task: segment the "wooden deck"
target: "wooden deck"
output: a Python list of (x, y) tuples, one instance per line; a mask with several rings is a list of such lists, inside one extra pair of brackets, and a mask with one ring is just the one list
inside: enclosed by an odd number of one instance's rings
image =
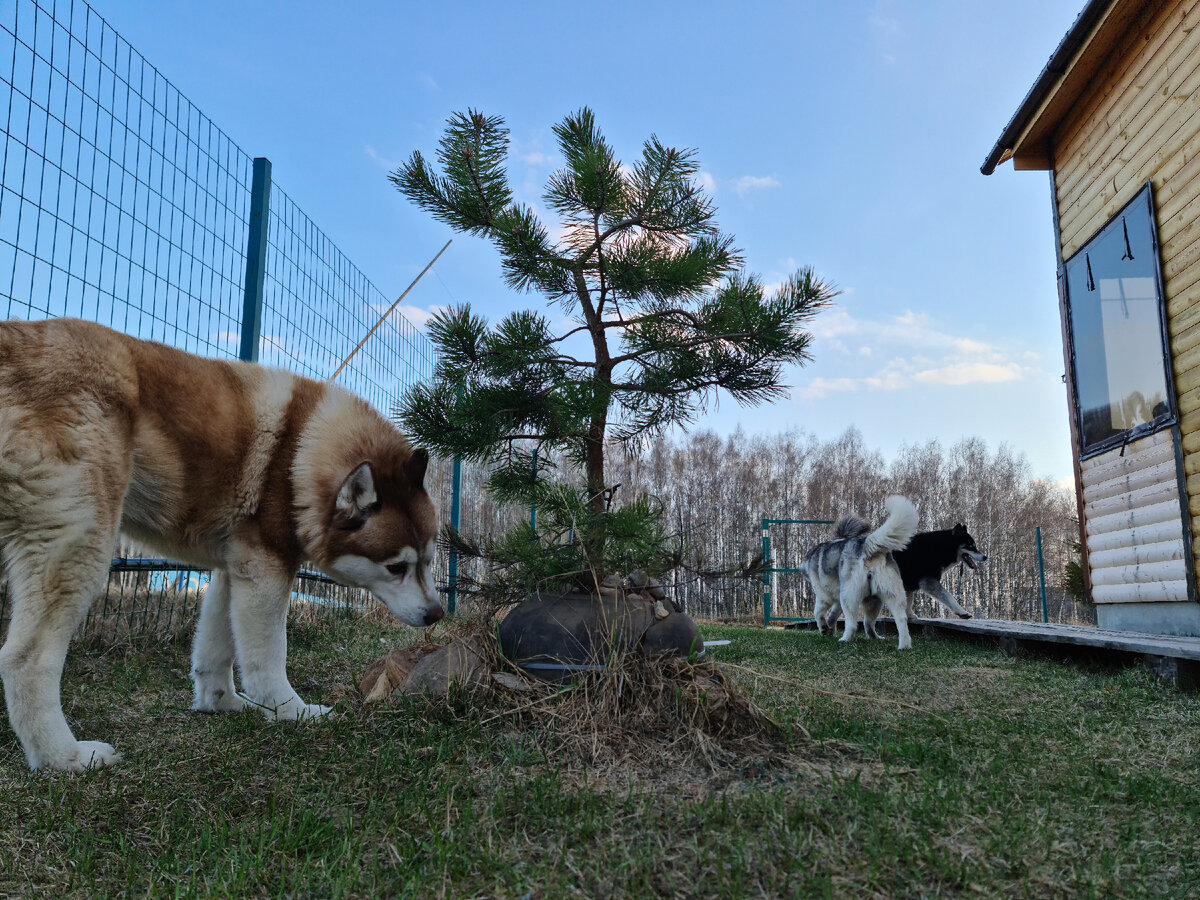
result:
[[(960, 638), (997, 646), (1010, 653), (1026, 653), (1107, 666), (1143, 665), (1184, 691), (1200, 692), (1200, 638), (1111, 631), (1077, 625), (1048, 624), (972, 618), (968, 619), (910, 619), (910, 631), (915, 635)], [(881, 617), (878, 624), (885, 633), (894, 633), (894, 622)], [(813, 623), (804, 621), (786, 627), (814, 628)]]

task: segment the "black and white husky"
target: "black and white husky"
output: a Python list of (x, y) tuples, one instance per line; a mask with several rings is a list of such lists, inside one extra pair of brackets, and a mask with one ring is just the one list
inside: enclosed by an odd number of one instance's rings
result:
[[(907, 547), (894, 553), (893, 557), (900, 571), (907, 599), (907, 617), (913, 617), (913, 597), (918, 590), (923, 591), (961, 618), (970, 618), (970, 615), (939, 581), (944, 572), (956, 564), (962, 564), (974, 571), (988, 557), (980, 551), (965, 525), (959, 523), (954, 528), (919, 533), (914, 536)], [(869, 635), (877, 636), (874, 626), (883, 605), (878, 597), (870, 596), (862, 605), (865, 632)], [(833, 608), (823, 624), (831, 629), (840, 611)], [(867, 526), (863, 525), (861, 533), (865, 534)]]
[(816, 599), (814, 617), (824, 633), (826, 616), (832, 611), (835, 620), (838, 610), (845, 610), (847, 624), (841, 640), (845, 642), (853, 639), (864, 600), (869, 597), (878, 597), (894, 616), (899, 634), (899, 649), (910, 649), (911, 641), (907, 627), (907, 605), (903, 580), (892, 554), (908, 545), (916, 531), (918, 515), (912, 503), (902, 496), (891, 496), (884, 502), (888, 517), (880, 527), (868, 533), (869, 525), (857, 516), (846, 516), (836, 526), (834, 539), (819, 545), (805, 555), (800, 568), (812, 585)]

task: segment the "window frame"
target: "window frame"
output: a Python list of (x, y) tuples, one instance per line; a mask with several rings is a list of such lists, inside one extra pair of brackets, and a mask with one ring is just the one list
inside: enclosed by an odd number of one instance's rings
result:
[[(1085, 460), (1173, 426), (1178, 422), (1178, 402), (1174, 383), (1170, 342), (1167, 324), (1167, 307), (1163, 277), (1152, 183), (1148, 179), (1143, 186), (1083, 244), (1068, 258), (1063, 261), (1061, 270), (1067, 320), (1066, 335), (1069, 347), (1071, 403), (1079, 444), (1077, 448), (1079, 460)], [(1144, 203), (1149, 222), (1150, 238), (1153, 256), (1154, 282), (1157, 291), (1159, 327), (1168, 411), (1150, 421), (1086, 446), (1082, 406), (1079, 399), (1078, 364), (1075, 342), (1074, 311), (1067, 268), (1118, 226), (1123, 216), (1140, 203)]]

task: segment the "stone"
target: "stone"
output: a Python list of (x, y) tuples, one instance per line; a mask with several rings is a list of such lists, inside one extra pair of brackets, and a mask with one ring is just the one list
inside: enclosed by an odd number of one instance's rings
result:
[(682, 608), (673, 600), (668, 600), (667, 595), (658, 580), (650, 576), (642, 569), (637, 569), (630, 573), (626, 580), (631, 589), (648, 596), (654, 600), (667, 602), (678, 612), (682, 612)]
[(666, 617), (657, 621), (647, 629), (641, 640), (641, 649), (643, 653), (667, 653), (686, 657), (704, 652), (704, 643), (698, 627), (693, 619), (685, 613), (672, 612)]
[(398, 686), (399, 691), (406, 694), (419, 694), (424, 693), (444, 697), (453, 683), (468, 687), (484, 682), (490, 673), (490, 665), (478, 636), (471, 636), (465, 639), (455, 640), (424, 656)]
[(524, 693), (532, 691), (533, 688), (529, 681), (516, 674), (509, 672), (496, 672), (491, 675), (494, 682), (509, 690)]
[(366, 703), (375, 703), (385, 700), (395, 692), (410, 694), (428, 693), (437, 696), (445, 695), (451, 684), (472, 685), (485, 681), (491, 669), (479, 637), (472, 636), (439, 646), (435, 645), (416, 644), (396, 649), (367, 668), (359, 682), (359, 690)]
[(532, 598), (512, 609), (499, 626), (498, 636), (502, 653), (516, 664), (530, 667), (526, 671), (537, 672), (539, 666), (562, 666), (562, 670), (545, 669), (548, 677), (569, 676), (573, 669), (606, 664), (613, 655), (632, 652), (671, 653), (683, 656), (702, 650), (703, 644), (696, 623), (685, 614), (674, 611), (671, 606), (639, 592), (614, 597), (604, 590), (599, 596), (582, 593), (570, 593)]
[(433, 648), (422, 645), (411, 645), (406, 647), (394, 649), (386, 656), (371, 664), (364, 673), (359, 682), (359, 691), (366, 702), (371, 703), (384, 699), (403, 681), (426, 653)]

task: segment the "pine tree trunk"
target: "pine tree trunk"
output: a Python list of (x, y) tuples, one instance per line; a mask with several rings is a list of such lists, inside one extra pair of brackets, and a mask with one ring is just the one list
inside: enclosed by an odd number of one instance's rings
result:
[[(583, 539), (585, 556), (589, 560), (598, 583), (612, 573), (600, 571), (606, 535), (604, 516), (607, 506), (605, 486), (604, 437), (606, 423), (602, 420), (593, 420), (586, 441), (586, 478), (589, 510), (593, 516), (587, 527)], [(597, 582), (596, 591), (600, 588)]]
[(580, 263), (573, 273), (577, 295), (584, 318), (592, 339), (595, 358), (594, 380), (605, 400), (602, 409), (594, 410), (585, 443), (586, 447), (585, 474), (590, 508), (593, 518), (584, 535), (584, 550), (599, 581), (611, 573), (599, 572), (605, 540), (604, 514), (607, 508), (604, 449), (609, 392), (612, 382), (612, 364), (604, 328), (597, 307), (593, 305), (590, 291)]
[(586, 478), (589, 497), (589, 507), (594, 514), (599, 515), (606, 510), (604, 443), (605, 425), (604, 421), (593, 421), (589, 431), (586, 443)]

